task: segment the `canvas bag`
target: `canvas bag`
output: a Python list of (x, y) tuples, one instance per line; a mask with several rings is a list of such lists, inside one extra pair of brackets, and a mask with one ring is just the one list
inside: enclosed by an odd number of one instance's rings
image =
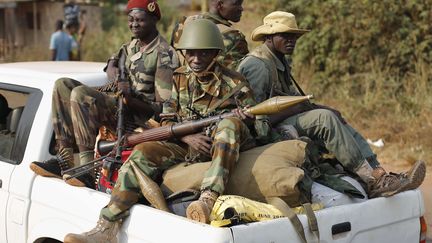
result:
[[(241, 153), (239, 160), (231, 174), (227, 185), (224, 194), (238, 195), (261, 202), (266, 202), (266, 198), (271, 197), (279, 197), (292, 207), (298, 206), (301, 204), (299, 200), (300, 194), (297, 184), (304, 176), (304, 171), (300, 168), (305, 160), (307, 143), (299, 140), (289, 140), (254, 148)], [(172, 167), (164, 173), (161, 188), (165, 195), (169, 195), (175, 192), (189, 189), (200, 190), (201, 182), (206, 171), (210, 166), (210, 162), (189, 164), (185, 162)]]

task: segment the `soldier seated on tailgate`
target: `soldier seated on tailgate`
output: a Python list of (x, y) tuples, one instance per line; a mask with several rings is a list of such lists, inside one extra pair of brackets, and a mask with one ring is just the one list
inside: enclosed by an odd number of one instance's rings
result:
[[(124, 102), (129, 115), (126, 122), (137, 124), (142, 124), (152, 117), (157, 118), (162, 109), (162, 103), (171, 96), (173, 70), (178, 67), (178, 59), (174, 50), (159, 33), (156, 27), (156, 23), (161, 17), (160, 10), (155, 0), (130, 0), (127, 5), (128, 24), (133, 36), (132, 40), (121, 47), (119, 53), (110, 59), (108, 63), (108, 76), (114, 80), (117, 75), (117, 68), (120, 55), (124, 55), (124, 65), (128, 80), (120, 85), (114, 83), (113, 88), (108, 90), (104, 87), (98, 90), (122, 92), (124, 98)], [(94, 159), (94, 149), (96, 137), (101, 126), (105, 126), (115, 132), (117, 119), (113, 119), (116, 113), (117, 101), (116, 97), (87, 86), (75, 80), (68, 78), (62, 78), (56, 81), (53, 94), (52, 113), (52, 120), (57, 144), (59, 148), (58, 154), (53, 158), (43, 162), (34, 162), (29, 166), (36, 174), (51, 177), (65, 178), (70, 176), (63, 175), (63, 171), (74, 166), (73, 147), (77, 146), (79, 150), (79, 164), (86, 164)], [(76, 186), (85, 186), (94, 188), (95, 184), (93, 177), (89, 173), (66, 181), (67, 183)]]
[[(116, 235), (129, 209), (143, 196), (156, 207), (162, 210), (168, 210), (160, 189), (155, 183), (149, 183), (143, 191), (138, 184), (139, 177), (150, 178), (154, 180), (165, 170), (178, 163), (184, 161), (186, 157), (206, 161), (211, 160), (211, 165), (205, 174), (201, 186), (201, 194), (199, 199), (191, 203), (186, 212), (188, 218), (198, 221), (208, 223), (210, 212), (218, 196), (224, 193), (225, 185), (229, 177), (229, 171), (236, 165), (241, 149), (253, 147), (258, 140), (267, 138), (269, 127), (265, 119), (256, 119), (253, 115), (242, 111), (242, 107), (255, 105), (251, 90), (241, 75), (219, 64), (216, 60), (218, 55), (224, 48), (222, 37), (215, 24), (208, 20), (198, 19), (187, 24), (177, 47), (185, 56), (186, 64), (174, 72), (174, 82), (171, 99), (164, 106), (164, 113), (177, 113), (179, 118), (185, 120), (195, 118), (197, 114), (204, 117), (208, 112), (221, 113), (233, 110), (235, 117), (222, 119), (208, 134), (198, 133), (182, 137), (176, 142), (145, 142), (135, 146), (130, 156), (122, 166), (108, 205), (101, 210), (100, 218), (96, 227), (91, 231), (81, 234), (67, 234), (63, 242), (116, 242)], [(161, 121), (163, 125), (173, 124), (179, 121), (171, 119)], [(234, 88), (240, 85), (241, 88)]]
[[(282, 132), (293, 128), (301, 136), (306, 136), (332, 153), (344, 168), (346, 170), (358, 176), (367, 184), (369, 197), (390, 196), (403, 191), (417, 188), (424, 180), (426, 170), (424, 161), (418, 161), (407, 173), (395, 174), (386, 172), (380, 165), (368, 144), (362, 136), (345, 121), (337, 110), (321, 105), (304, 102), (283, 112), (278, 119), (272, 120), (272, 125)], [(308, 32), (308, 30), (298, 28), (294, 15), (286, 12), (276, 11), (264, 17), (263, 24), (255, 29), (252, 33), (252, 40), (263, 43), (246, 56), (239, 65), (238, 70), (249, 82), (258, 102), (262, 101), (277, 95), (305, 95), (291, 75), (291, 68), (286, 57), (292, 55), (297, 41), (302, 35)]]

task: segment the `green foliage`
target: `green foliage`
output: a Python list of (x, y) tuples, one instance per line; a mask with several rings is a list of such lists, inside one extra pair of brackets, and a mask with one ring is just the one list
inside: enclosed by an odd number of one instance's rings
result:
[(109, 31), (115, 24), (118, 20), (117, 16), (112, 6), (104, 5), (102, 8), (102, 30), (107, 31)]
[(120, 2), (121, 3), (125, 4), (128, 2), (125, 0), (118, 1), (116, 0), (108, 0), (101, 4), (102, 12), (102, 28), (104, 31), (108, 31), (112, 28), (120, 21), (123, 14), (118, 7)]
[[(432, 68), (432, 21), (431, 0), (383, 0), (379, 1), (369, 0), (347, 1), (333, 0), (280, 0), (271, 5), (271, 10), (263, 14), (259, 13), (261, 18), (271, 11), (278, 10), (288, 11), (296, 15), (298, 26), (312, 30), (298, 40), (296, 50), (293, 57), (294, 74), (306, 92), (315, 94), (318, 103), (327, 104), (340, 110), (351, 125), (359, 129), (364, 136), (374, 138), (384, 138), (387, 144), (385, 149), (377, 151), (380, 157), (387, 157), (390, 161), (403, 158), (410, 162), (417, 159), (432, 160), (430, 149), (432, 145), (430, 138), (432, 129), (432, 123), (428, 122), (432, 114)], [(255, 4), (259, 4), (259, 0), (249, 0)]]
[[(278, 2), (277, 9), (294, 13), (301, 27), (311, 29), (311, 32), (303, 36), (297, 43), (296, 51), (294, 59), (296, 65), (306, 65), (313, 69), (314, 73), (312, 79), (313, 85), (324, 94), (336, 86), (343, 86), (349, 88), (348, 95), (353, 96), (364, 95), (366, 91), (364, 85), (358, 82), (364, 81), (364, 74), (369, 73), (374, 70), (386, 70), (387, 79), (397, 81), (400, 85), (392, 85), (392, 90), (397, 95), (404, 91), (406, 86), (403, 82), (407, 76), (416, 72), (416, 66), (417, 62), (432, 63), (432, 13), (430, 9), (431, 0), (380, 0), (343, 1), (331, 0), (324, 1), (312, 0), (283, 0)], [(432, 83), (432, 77), (428, 77), (428, 82)], [(377, 89), (373, 85), (372, 89)]]
[(117, 22), (107, 31), (99, 33), (89, 33), (88, 36), (86, 35), (81, 48), (82, 52), (82, 60), (89, 61), (100, 61), (104, 62), (108, 60), (109, 57), (119, 50), (122, 44), (128, 42), (130, 39), (131, 35), (127, 25), (127, 20), (126, 16), (119, 16)]
[(175, 10), (173, 7), (168, 5), (165, 0), (159, 0), (158, 3), (160, 7), (162, 13), (162, 17), (160, 21), (158, 23), (158, 28), (161, 33), (161, 35), (165, 37), (168, 42), (169, 42), (171, 37), (172, 33), (171, 34), (174, 25), (178, 18), (179, 17), (184, 14)]

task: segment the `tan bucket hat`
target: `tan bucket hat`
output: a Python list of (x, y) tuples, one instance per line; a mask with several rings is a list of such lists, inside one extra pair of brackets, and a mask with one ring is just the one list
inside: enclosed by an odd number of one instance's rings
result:
[(290, 13), (281, 11), (276, 11), (271, 13), (264, 17), (263, 21), (263, 25), (256, 28), (252, 33), (251, 37), (253, 41), (264, 41), (264, 36), (279, 33), (296, 33), (300, 35), (310, 31), (305, 29), (299, 29), (297, 25), (296, 20), (294, 15)]

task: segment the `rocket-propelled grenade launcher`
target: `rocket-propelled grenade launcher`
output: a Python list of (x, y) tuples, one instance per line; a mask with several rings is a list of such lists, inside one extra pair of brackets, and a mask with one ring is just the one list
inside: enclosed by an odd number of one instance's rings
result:
[[(142, 132), (126, 136), (125, 141), (125, 145), (130, 147), (143, 142), (152, 141), (160, 141), (172, 138), (179, 138), (191, 134), (201, 132), (203, 128), (208, 126), (225, 118), (233, 117), (235, 113), (229, 112), (201, 119), (168, 125), (146, 130)], [(269, 115), (276, 114), (296, 104), (312, 99), (313, 95), (309, 95), (305, 96), (277, 96), (264, 101), (252, 107), (244, 109), (245, 111), (255, 115)], [(116, 144), (116, 142), (99, 141), (98, 146), (98, 150), (101, 155), (105, 155), (113, 149)]]

